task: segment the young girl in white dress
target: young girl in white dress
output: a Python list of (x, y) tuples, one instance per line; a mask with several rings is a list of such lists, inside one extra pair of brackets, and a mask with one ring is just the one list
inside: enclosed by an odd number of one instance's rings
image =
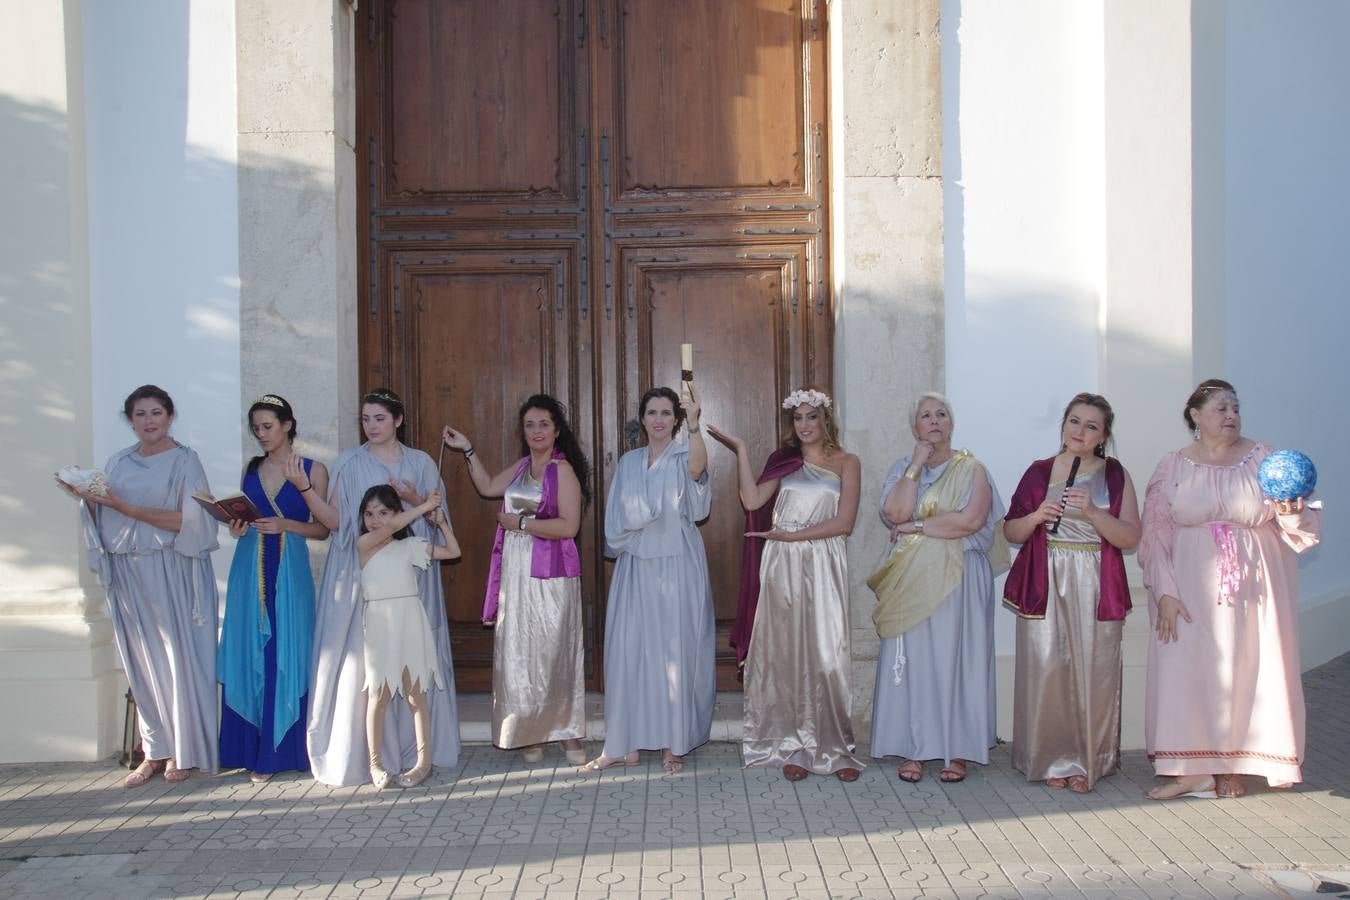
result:
[[(441, 493), (433, 490), (422, 505), (404, 511), (400, 497), (390, 485), (375, 485), (366, 492), (361, 503), (361, 532), (357, 545), (364, 598), (364, 655), (368, 698), (366, 724), (372, 782), (378, 790), (387, 787), (391, 777), (381, 764), (380, 751), (386, 710), (393, 693), (403, 693), (413, 713), (417, 755), (416, 766), (396, 778), (401, 787), (413, 787), (427, 778), (432, 768), (430, 748), (431, 716), (426, 690), (433, 685), (445, 690), (437, 671), (437, 653), (429, 623), (420, 601), (416, 570), (429, 568), (432, 559), (447, 560), (460, 557), (460, 547), (440, 507)], [(412, 534), (409, 523), (430, 512), (445, 542), (442, 547)]]

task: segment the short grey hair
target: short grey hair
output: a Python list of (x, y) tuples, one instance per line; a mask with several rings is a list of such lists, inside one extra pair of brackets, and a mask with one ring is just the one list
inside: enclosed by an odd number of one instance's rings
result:
[(955, 418), (951, 403), (944, 394), (934, 391), (929, 391), (921, 394), (911, 403), (909, 414), (912, 429), (916, 426), (919, 410), (925, 400), (937, 400), (946, 410), (954, 426)]

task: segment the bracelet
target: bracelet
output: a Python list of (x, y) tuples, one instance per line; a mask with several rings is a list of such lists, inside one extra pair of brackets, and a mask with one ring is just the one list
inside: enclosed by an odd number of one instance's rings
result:
[(298, 493), (303, 493), (313, 489), (312, 481), (307, 487), (298, 490)]
[(517, 530), (523, 532), (525, 531), (525, 526), (526, 514), (524, 513), (520, 513), (518, 519), (518, 523)]
[(924, 534), (924, 520), (915, 520), (913, 523), (917, 534)]
[(464, 456), (466, 461), (473, 456), (475, 451), (473, 447), (471, 447), (464, 451)]
[(700, 427), (696, 425), (688, 426), (687, 430), (689, 434), (696, 434), (700, 432)]
[(921, 474), (921, 467), (917, 464), (911, 463), (906, 469), (903, 474), (903, 477), (912, 481), (918, 482)]

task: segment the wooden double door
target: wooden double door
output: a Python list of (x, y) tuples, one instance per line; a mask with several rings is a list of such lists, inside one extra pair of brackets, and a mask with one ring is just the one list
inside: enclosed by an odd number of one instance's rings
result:
[[(620, 455), (640, 444), (636, 403), (652, 385), (679, 386), (679, 344), (694, 343), (696, 378), (706, 420), (746, 437), (757, 468), (782, 437), (779, 402), (796, 385), (831, 383), (833, 310), (829, 282), (825, 3), (800, 0), (365, 0), (357, 25), (360, 336), (362, 388), (387, 384), (407, 399), (409, 442), (435, 455), (446, 422), (472, 436), (479, 457), (493, 473), (521, 457), (517, 412), (524, 398), (542, 390), (562, 400), (593, 467), (593, 499), (580, 534), (589, 687), (601, 688), (606, 590), (613, 563), (602, 558), (605, 494)], [(492, 633), (479, 622), (498, 503), (477, 497), (459, 454), (447, 450), (443, 475), (463, 560), (443, 568), (458, 686), (485, 691), (491, 682)], [(710, 561), (719, 629), (719, 687), (736, 689), (735, 665), (726, 637), (735, 612), (743, 520), (732, 453), (710, 446), (714, 504), (701, 529)]]

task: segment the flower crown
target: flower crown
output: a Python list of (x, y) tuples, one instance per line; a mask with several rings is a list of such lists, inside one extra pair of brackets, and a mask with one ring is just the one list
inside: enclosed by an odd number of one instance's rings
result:
[(791, 410), (802, 405), (829, 409), (832, 405), (832, 400), (827, 394), (814, 390), (801, 389), (791, 393), (782, 401), (782, 409)]

